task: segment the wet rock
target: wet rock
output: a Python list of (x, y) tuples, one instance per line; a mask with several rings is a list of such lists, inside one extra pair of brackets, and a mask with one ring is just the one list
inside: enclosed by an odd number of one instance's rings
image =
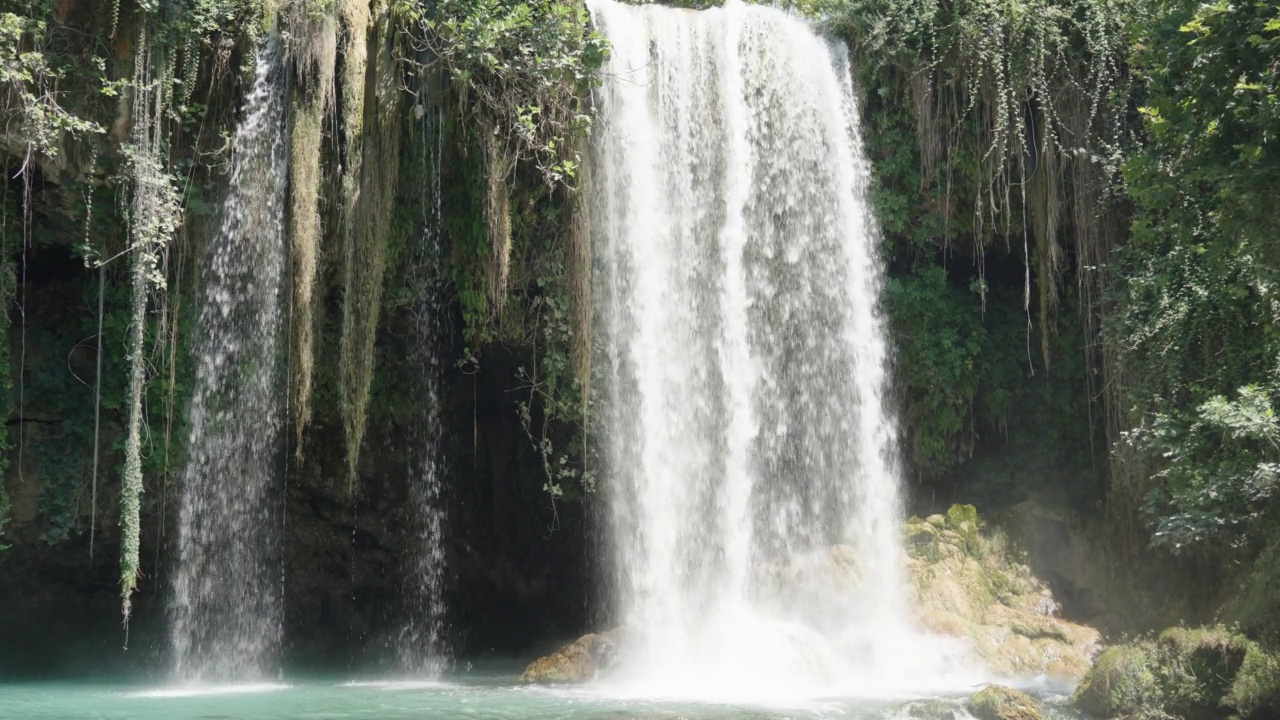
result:
[(892, 717), (897, 718), (908, 718), (912, 720), (971, 720), (969, 715), (962, 706), (951, 700), (928, 699), (913, 701), (902, 705)]
[(1044, 715), (1038, 703), (1028, 695), (1015, 689), (997, 685), (989, 685), (972, 696), (966, 704), (966, 709), (978, 720), (1044, 720)]
[(595, 678), (598, 673), (607, 669), (611, 666), (616, 656), (620, 630), (616, 629), (608, 632), (587, 634), (549, 655), (537, 659), (529, 664), (521, 676), (521, 682), (528, 684), (557, 684), (586, 682)]
[[(1007, 675), (1045, 675), (1057, 682), (1074, 683), (1084, 675), (1101, 645), (1098, 631), (1057, 617), (1059, 605), (1049, 588), (1015, 557), (1001, 534), (983, 532), (983, 523), (972, 506), (953, 506), (945, 516), (935, 515), (926, 520), (911, 518), (905, 526), (908, 571), (915, 608), (922, 626), (933, 632), (968, 640), (973, 651), (995, 671)], [(927, 536), (928, 543), (915, 540)]]

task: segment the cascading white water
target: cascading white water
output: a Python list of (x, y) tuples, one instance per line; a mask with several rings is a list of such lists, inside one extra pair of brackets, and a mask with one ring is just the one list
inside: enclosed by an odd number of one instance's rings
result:
[(257, 51), (254, 83), (233, 141), (232, 173), (219, 236), (203, 248), (200, 294), (198, 356), (189, 420), (188, 461), (182, 477), (179, 537), (171, 636), (178, 678), (188, 681), (221, 682), (270, 678), (276, 674), (282, 633), (280, 564), (277, 544), (280, 513), (276, 466), (282, 418), (281, 366), (282, 294), (287, 254), (283, 226), (287, 182), (282, 60), (279, 38), (271, 37)]
[(729, 1), (723, 8), (697, 11), (589, 0), (594, 22), (611, 44), (593, 143), (593, 237), (606, 408), (604, 418), (620, 619), (626, 624), (623, 659), (613, 681), (641, 693), (741, 700), (811, 697), (836, 693), (883, 694), (923, 689), (941, 678), (939, 648), (912, 631), (904, 597), (894, 419), (886, 406), (886, 347), (878, 303), (881, 278), (866, 191), (869, 167), (862, 153), (847, 59), (801, 20), (775, 9)]

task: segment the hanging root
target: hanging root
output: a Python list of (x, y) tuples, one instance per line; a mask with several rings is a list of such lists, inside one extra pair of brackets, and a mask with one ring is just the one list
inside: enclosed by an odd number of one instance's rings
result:
[(369, 44), (375, 52), (367, 76), (370, 86), (361, 95), (371, 95), (364, 119), (365, 133), (359, 185), (347, 230), (343, 277), (345, 287), (340, 355), (340, 384), (348, 465), (348, 493), (354, 496), (359, 454), (366, 425), (366, 414), (374, 366), (374, 351), (386, 258), (386, 249), (394, 204), (400, 139), (398, 64), (394, 56), (388, 18), (384, 13), (377, 21)]
[(569, 293), (570, 327), (572, 334), (572, 355), (574, 372), (579, 388), (584, 431), (587, 424), (588, 403), (590, 394), (591, 348), (591, 282), (592, 264), (590, 235), (591, 231), (590, 205), (591, 201), (589, 156), (585, 140), (578, 143), (580, 160), (576, 188), (571, 191), (571, 215), (567, 241), (567, 266)]
[(1050, 368), (1050, 319), (1060, 297), (1064, 266), (1063, 251), (1059, 237), (1063, 198), (1060, 164), (1057, 151), (1046, 137), (1038, 153), (1039, 159), (1033, 176), (1029, 182), (1028, 210), (1036, 243), (1036, 269), (1039, 300), (1038, 309), (1042, 358), (1046, 369)]
[(486, 194), (485, 211), (491, 250), (488, 266), (488, 282), (490, 306), (495, 317), (501, 315), (507, 292), (511, 247), (511, 232), (507, 176), (509, 170), (501, 138), (494, 132), (486, 132), (484, 136), (485, 156)]
[(366, 77), (370, 19), (369, 0), (338, 0), (342, 27), (342, 55), (343, 63), (340, 81), (341, 121), (345, 149), (344, 154), (345, 163), (343, 185), (346, 202), (345, 211), (349, 213), (354, 203), (354, 192), (359, 177)]

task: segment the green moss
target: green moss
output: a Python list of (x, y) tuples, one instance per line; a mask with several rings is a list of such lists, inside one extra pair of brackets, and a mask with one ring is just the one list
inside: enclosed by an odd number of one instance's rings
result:
[(1100, 717), (1175, 717), (1187, 720), (1215, 720), (1224, 716), (1248, 720), (1277, 717), (1280, 713), (1280, 658), (1239, 633), (1218, 626), (1201, 628), (1171, 628), (1161, 633), (1155, 641), (1142, 641), (1110, 648), (1099, 657), (1078, 688), (1074, 700), (1077, 707), (1090, 715)]
[(954, 529), (961, 527), (963, 523), (968, 522), (971, 527), (975, 529), (979, 526), (979, 519), (975, 506), (966, 504), (966, 505), (955, 504), (950, 507), (947, 512), (947, 522), (948, 526)]
[(1280, 641), (1280, 533), (1273, 535), (1271, 541), (1255, 562), (1242, 591), (1226, 604), (1227, 617), (1241, 626), (1255, 636), (1273, 642)]
[(971, 697), (966, 705), (967, 711), (979, 720), (1042, 720), (1044, 716), (1037, 702), (1025, 693), (1006, 687), (995, 685), (989, 685)]
[(1235, 716), (1244, 720), (1257, 720), (1280, 717), (1280, 656), (1266, 651), (1255, 643), (1249, 643), (1244, 659), (1222, 704), (1234, 710)]
[(1160, 674), (1164, 688), (1166, 710), (1183, 718), (1214, 717), (1221, 700), (1227, 693), (1243, 662), (1250, 643), (1242, 636), (1220, 627), (1187, 629), (1179, 627), (1166, 630), (1159, 635), (1158, 642), (1162, 662)]
[(1157, 717), (1164, 702), (1158, 677), (1153, 671), (1154, 648), (1150, 644), (1140, 643), (1109, 648), (1101, 654), (1076, 690), (1073, 701), (1078, 708), (1091, 716), (1107, 718), (1130, 715), (1137, 717)]

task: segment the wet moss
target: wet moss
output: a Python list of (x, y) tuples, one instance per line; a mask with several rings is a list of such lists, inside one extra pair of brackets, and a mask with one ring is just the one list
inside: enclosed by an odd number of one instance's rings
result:
[(1073, 699), (1075, 705), (1086, 714), (1096, 717), (1109, 718), (1125, 715), (1144, 716), (1145, 709), (1151, 709), (1153, 713), (1164, 704), (1159, 680), (1151, 668), (1155, 649), (1146, 642), (1109, 648), (1098, 656), (1092, 668), (1079, 685)]
[(1044, 716), (1038, 703), (1025, 693), (1003, 686), (989, 685), (971, 697), (965, 706), (968, 712), (979, 720), (1043, 720)]

